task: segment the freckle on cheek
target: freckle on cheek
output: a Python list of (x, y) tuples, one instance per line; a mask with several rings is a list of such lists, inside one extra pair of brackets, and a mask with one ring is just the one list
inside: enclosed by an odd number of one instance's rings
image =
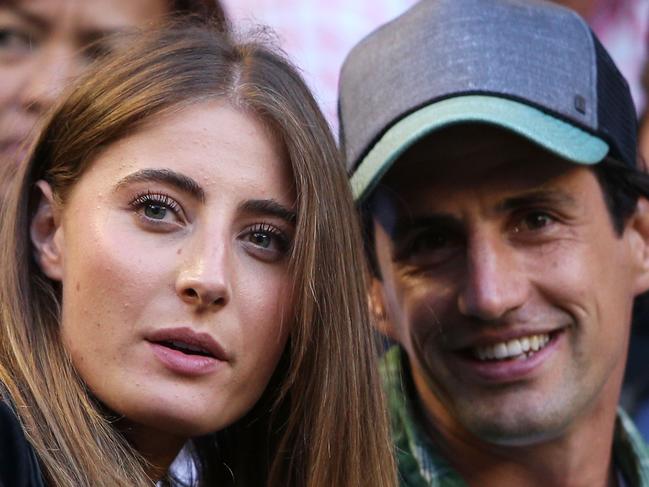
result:
[(181, 255), (182, 253), (182, 248), (179, 248), (177, 251), (177, 255)]
[(80, 291), (80, 284), (78, 281), (76, 284), (76, 290), (77, 292)]

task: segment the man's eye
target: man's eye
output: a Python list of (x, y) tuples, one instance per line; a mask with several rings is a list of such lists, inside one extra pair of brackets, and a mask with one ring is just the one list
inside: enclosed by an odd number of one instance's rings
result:
[(515, 232), (539, 230), (548, 226), (552, 224), (555, 220), (552, 216), (547, 213), (538, 211), (540, 212), (533, 212), (529, 213), (523, 217), (520, 221), (514, 228)]
[(423, 231), (409, 238), (405, 239), (403, 243), (397, 246), (397, 252), (395, 256), (395, 260), (406, 262), (415, 262), (427, 265), (442, 262), (450, 257), (460, 244), (460, 240), (456, 234), (450, 232), (431, 230), (429, 231)]
[(448, 236), (442, 233), (426, 232), (416, 237), (410, 244), (410, 253), (417, 253), (442, 249), (449, 244), (449, 240)]

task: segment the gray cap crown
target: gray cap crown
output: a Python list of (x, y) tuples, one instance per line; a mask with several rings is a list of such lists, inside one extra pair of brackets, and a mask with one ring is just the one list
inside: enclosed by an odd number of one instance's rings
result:
[[(627, 84), (583, 20), (570, 10), (550, 3), (531, 0), (423, 0), (401, 16), (372, 33), (353, 49), (344, 64), (341, 75), (339, 108), (341, 135), (349, 172), (353, 172), (372, 147), (389, 128), (403, 117), (431, 103), (457, 96), (483, 94), (519, 101), (604, 139), (620, 159), (635, 164), (635, 115)], [(598, 84), (600, 76), (605, 76), (604, 85)]]

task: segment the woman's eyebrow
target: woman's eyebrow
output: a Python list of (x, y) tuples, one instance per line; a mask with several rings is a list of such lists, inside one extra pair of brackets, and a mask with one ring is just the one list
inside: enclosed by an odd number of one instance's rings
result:
[(201, 186), (193, 179), (187, 176), (169, 169), (142, 169), (128, 175), (121, 179), (115, 186), (115, 191), (126, 185), (135, 183), (146, 182), (157, 182), (166, 184), (171, 186), (190, 195), (201, 202), (205, 202), (205, 193)]
[(259, 200), (255, 199), (253, 200), (248, 200), (244, 202), (239, 206), (239, 210), (245, 213), (258, 214), (263, 214), (277, 217), (293, 224), (296, 220), (296, 212), (286, 207), (275, 200), (271, 199), (261, 199)]

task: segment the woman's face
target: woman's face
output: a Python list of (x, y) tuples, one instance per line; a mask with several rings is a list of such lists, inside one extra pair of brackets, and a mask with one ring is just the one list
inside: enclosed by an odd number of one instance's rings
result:
[(49, 107), (63, 89), (99, 54), (114, 47), (108, 42), (98, 43), (88, 50), (84, 47), (108, 34), (139, 27), (160, 19), (167, 11), (167, 0), (0, 0), (0, 97), (0, 164), (21, 160), (24, 155), (24, 142), (32, 133), (39, 116)]
[[(282, 148), (259, 121), (221, 101), (204, 102), (151, 121), (146, 127), (106, 148), (91, 164), (68, 195), (62, 208), (50, 207), (46, 195), (32, 223), (32, 235), (44, 273), (63, 284), (61, 337), (79, 374), (96, 397), (111, 410), (125, 417), (138, 433), (156, 431), (184, 438), (218, 430), (237, 420), (255, 404), (265, 388), (286, 345), (292, 316), (291, 279), (287, 272), (295, 222), (295, 195), (290, 168)], [(47, 196), (49, 186), (39, 183)]]

